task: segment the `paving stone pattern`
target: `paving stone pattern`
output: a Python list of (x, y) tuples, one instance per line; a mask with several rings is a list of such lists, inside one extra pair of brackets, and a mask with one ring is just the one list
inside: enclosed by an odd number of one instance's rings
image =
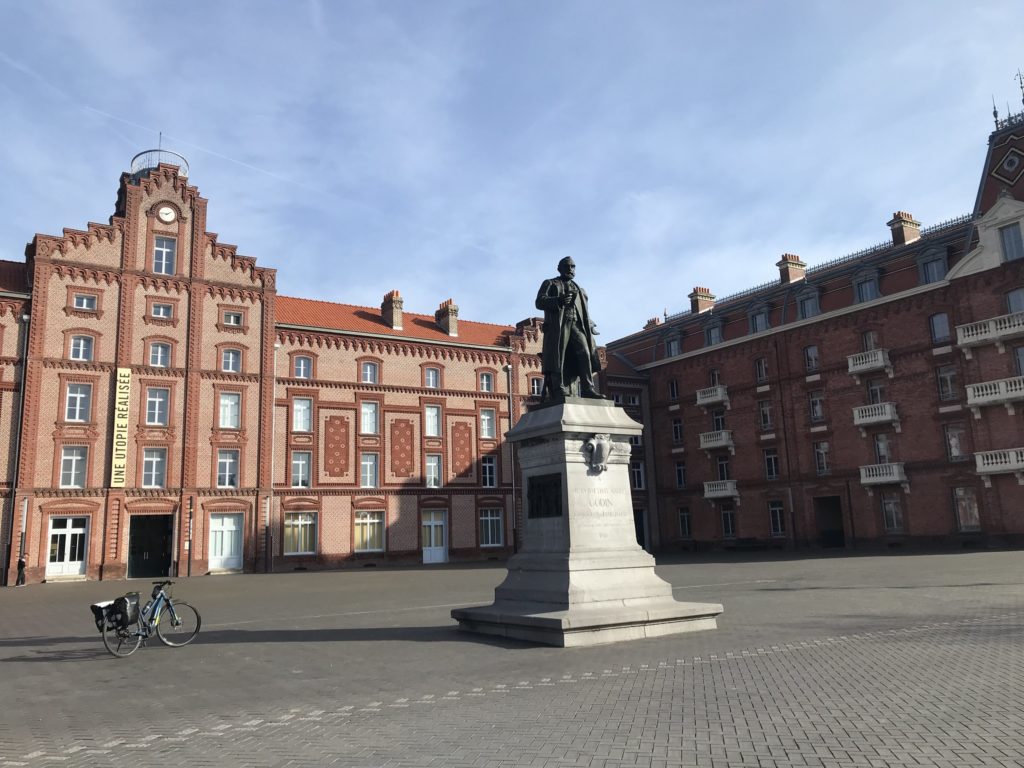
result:
[[(496, 570), (450, 568), (443, 573), (390, 572), (200, 580), (183, 583), (226, 621), (208, 621), (199, 643), (181, 650), (151, 645), (125, 661), (105, 657), (98, 635), (53, 635), (54, 617), (107, 584), (37, 586), (34, 601), (0, 592), (0, 615), (17, 616), (18, 633), (0, 618), (0, 670), (7, 716), (0, 720), (0, 766), (188, 765), (193, 766), (606, 766), (780, 766), (1023, 766), (1024, 762), (1024, 579), (1017, 552), (970, 555), (677, 564), (662, 569), (683, 599), (711, 599), (717, 591), (727, 608), (720, 631), (568, 652), (460, 635), (441, 622), (448, 608), (428, 602), (418, 588), (471, 602), (502, 575)], [(238, 597), (258, 582), (267, 599), (264, 617), (246, 618)], [(348, 590), (345, 611), (317, 613), (330, 593)], [(354, 602), (356, 592), (367, 597), (365, 610)]]

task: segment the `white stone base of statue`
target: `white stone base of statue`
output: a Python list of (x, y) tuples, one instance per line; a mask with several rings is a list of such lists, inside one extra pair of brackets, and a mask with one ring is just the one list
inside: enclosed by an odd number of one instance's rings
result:
[(453, 610), (451, 614), (464, 630), (566, 647), (591, 645), (716, 628), (722, 605), (675, 601), (671, 586), (654, 573), (655, 559), (636, 543), (629, 477), (630, 450), (629, 437), (642, 433), (642, 426), (609, 401), (569, 398), (566, 402), (529, 411), (507, 435), (516, 448), (523, 475), (524, 528), (522, 549), (509, 560), (507, 578), (496, 589), (493, 605)]

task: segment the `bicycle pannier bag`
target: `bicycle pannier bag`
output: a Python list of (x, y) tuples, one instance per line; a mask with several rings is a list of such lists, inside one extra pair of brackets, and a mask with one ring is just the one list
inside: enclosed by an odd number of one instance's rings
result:
[(139, 610), (139, 592), (130, 592), (115, 600), (111, 615), (111, 620), (114, 625), (125, 628), (138, 622)]
[(108, 614), (112, 609), (114, 601), (109, 600), (90, 605), (98, 631), (102, 633), (107, 621)]

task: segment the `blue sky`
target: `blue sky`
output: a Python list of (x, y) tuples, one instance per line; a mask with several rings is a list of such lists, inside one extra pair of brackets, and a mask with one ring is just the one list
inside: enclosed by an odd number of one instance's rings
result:
[(430, 313), (451, 296), (465, 319), (511, 324), (534, 315), (534, 291), (563, 255), (573, 255), (604, 342), (639, 330), (649, 317), (685, 310), (694, 285), (707, 286), (720, 297), (777, 277), (776, 260), (791, 251), (813, 265), (888, 239), (885, 222), (900, 208), (929, 226), (972, 209), (990, 130), (993, 94), (1001, 114), (1021, 111), (1021, 94), (1013, 77), (1024, 64), (1019, 48), (1024, 6), (1017, 0), (872, 2), (635, 0), (330, 2), (323, 0), (149, 3), (0, 0), (0, 259), (20, 260), (31, 236), (105, 220), (112, 213), (118, 177), (133, 155), (158, 143), (187, 157), (193, 182), (210, 201), (208, 228), (279, 273), (279, 293), (375, 307), (397, 287), (408, 311)]

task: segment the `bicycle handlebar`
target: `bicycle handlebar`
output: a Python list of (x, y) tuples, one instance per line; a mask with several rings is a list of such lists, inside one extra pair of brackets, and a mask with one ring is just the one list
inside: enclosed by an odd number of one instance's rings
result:
[(175, 582), (169, 580), (166, 580), (162, 581), (155, 581), (151, 583), (154, 585), (162, 586), (169, 585), (173, 585), (174, 583)]

